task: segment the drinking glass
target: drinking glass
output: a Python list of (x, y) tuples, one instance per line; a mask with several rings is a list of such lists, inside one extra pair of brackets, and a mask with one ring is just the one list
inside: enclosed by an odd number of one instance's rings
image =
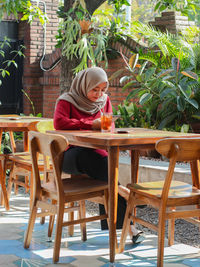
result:
[(104, 132), (111, 132), (112, 126), (112, 114), (110, 113), (105, 113), (101, 114), (101, 131)]

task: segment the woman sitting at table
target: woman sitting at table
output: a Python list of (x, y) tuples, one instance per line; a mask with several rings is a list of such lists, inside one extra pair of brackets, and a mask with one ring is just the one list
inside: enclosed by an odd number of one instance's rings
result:
[[(101, 112), (105, 112), (112, 113), (112, 106), (109, 98), (106, 92), (108, 88), (108, 79), (104, 69), (97, 67), (93, 67), (79, 72), (74, 79), (69, 92), (64, 93), (57, 99), (54, 117), (54, 127), (58, 130), (101, 130), (101, 122), (100, 120)], [(70, 146), (66, 151), (64, 155), (63, 168), (63, 172), (70, 174), (86, 174), (93, 178), (108, 181), (108, 153), (104, 150), (80, 147), (76, 146)], [(118, 229), (122, 228), (126, 207), (126, 201), (128, 198), (129, 192), (127, 188), (119, 184), (117, 227)], [(131, 226), (129, 231), (133, 243), (141, 242), (144, 238), (143, 233)], [(107, 223), (105, 219), (101, 224), (102, 229), (107, 229)], [(99, 205), (101, 215), (104, 211), (104, 205)]]

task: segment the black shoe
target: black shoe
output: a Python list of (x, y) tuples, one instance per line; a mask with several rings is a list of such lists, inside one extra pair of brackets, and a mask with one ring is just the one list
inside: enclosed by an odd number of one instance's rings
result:
[(140, 231), (142, 232), (140, 232), (136, 235), (132, 237), (132, 243), (135, 244), (141, 243), (145, 238), (144, 232)]

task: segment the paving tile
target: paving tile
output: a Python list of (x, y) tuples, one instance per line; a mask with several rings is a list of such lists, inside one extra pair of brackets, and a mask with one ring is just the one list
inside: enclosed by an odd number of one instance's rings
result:
[[(109, 262), (109, 231), (101, 231), (99, 222), (87, 223), (87, 241), (81, 242), (80, 227), (75, 225), (74, 232), (74, 236), (70, 237), (65, 228), (63, 231), (59, 263), (53, 265), (52, 260), (54, 241), (54, 232), (52, 238), (52, 242), (48, 242), (47, 234), (48, 224), (48, 218), (43, 226), (37, 219), (34, 229), (31, 242), (29, 249), (24, 249), (23, 246), (24, 233), (27, 227), (29, 212), (29, 198), (22, 195), (11, 196), (12, 205), (10, 211), (5, 211), (4, 207), (0, 207), (0, 267), (8, 266), (11, 267), (17, 266), (22, 267), (52, 267), (56, 266), (75, 267), (103, 267), (112, 266)], [(157, 235), (146, 234), (146, 239), (140, 244), (134, 246), (129, 238), (127, 239), (124, 253), (116, 255), (115, 267), (127, 266), (142, 267), (156, 267), (157, 263)], [(176, 244), (170, 247), (167, 246), (167, 241), (165, 241), (165, 258), (164, 256), (165, 267), (169, 267), (200, 266), (200, 256), (199, 249), (183, 244)], [(117, 230), (118, 240), (120, 239), (121, 230)]]
[(14, 267), (15, 265), (15, 267), (17, 266), (13, 263), (18, 259), (20, 258), (14, 255), (0, 255), (0, 267), (6, 267), (4, 266)]

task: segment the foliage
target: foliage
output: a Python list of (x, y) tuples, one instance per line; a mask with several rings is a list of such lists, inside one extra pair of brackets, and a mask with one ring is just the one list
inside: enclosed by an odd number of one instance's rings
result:
[(187, 16), (189, 19), (197, 21), (199, 24), (200, 22), (200, 18), (199, 14), (200, 8), (200, 4), (199, 0), (158, 0), (155, 2), (157, 2), (154, 9), (155, 11), (158, 10), (161, 12), (165, 10), (171, 10), (180, 11), (182, 14), (183, 15)]
[(106, 59), (105, 50), (105, 38), (103, 32), (93, 26), (90, 20), (90, 16), (86, 9), (83, 8), (81, 4), (78, 4), (72, 8), (68, 12), (64, 12), (63, 7), (60, 7), (58, 14), (59, 14), (59, 17), (63, 18), (62, 22), (60, 23), (59, 34), (57, 35), (58, 45), (59, 48), (62, 44), (62, 54), (72, 61), (73, 57), (80, 58), (81, 62), (74, 70), (76, 73), (85, 68), (87, 68), (88, 64), (88, 59), (90, 59), (92, 67), (96, 65), (102, 60), (103, 53)]
[[(40, 113), (36, 114), (35, 111), (34, 103), (33, 102), (26, 92), (22, 89), (22, 91), (27, 98), (31, 105), (33, 113), (29, 114), (29, 116), (43, 117), (42, 116), (42, 114)], [(25, 114), (19, 114), (23, 116)]]
[(130, 127), (138, 127), (149, 128), (150, 126), (150, 120), (151, 114), (146, 110), (139, 107), (134, 103), (130, 103), (130, 102), (125, 100), (123, 103), (123, 104), (118, 105), (117, 109), (116, 110), (113, 106), (113, 114), (116, 115), (120, 115), (120, 118), (116, 120), (115, 125), (117, 128)]
[(80, 64), (73, 70), (76, 73), (83, 69), (88, 67), (88, 58), (92, 66), (97, 65), (102, 59), (104, 59), (107, 67), (107, 56), (114, 52), (116, 57), (117, 52), (112, 50), (111, 46), (111, 42), (124, 36), (127, 25), (123, 19), (125, 12), (125, 6), (129, 5), (128, 0), (113, 0), (107, 1), (112, 5), (112, 9), (104, 11), (96, 11), (92, 18), (86, 9), (85, 1), (76, 0), (72, 8), (65, 12), (63, 6), (59, 7), (58, 15), (62, 20), (59, 27), (58, 34), (56, 37), (58, 42), (56, 47), (62, 47), (63, 54), (68, 60), (72, 60), (74, 57), (80, 59)]
[(133, 22), (131, 30), (132, 36), (135, 40), (135, 41), (140, 43), (142, 39), (144, 39), (143, 46), (149, 49), (139, 51), (140, 59), (147, 60), (155, 65), (159, 68), (163, 67), (167, 68), (171, 65), (171, 61), (172, 57), (178, 57), (184, 66), (187, 67), (188, 61), (184, 63), (185, 59), (189, 57), (190, 50), (192, 49), (191, 44), (185, 41), (183, 37), (166, 32), (162, 32), (151, 25), (147, 25), (139, 22)]
[(135, 21), (139, 21), (144, 23), (148, 23), (149, 21), (153, 21), (156, 16), (157, 16), (157, 12), (155, 11), (154, 10), (155, 2), (157, 2), (157, 0), (132, 0), (132, 4), (131, 11), (132, 19)]
[(139, 89), (134, 89), (127, 95), (127, 101), (134, 99), (141, 106), (152, 114), (150, 124), (155, 126), (156, 128), (161, 129), (178, 124), (186, 124), (190, 125), (192, 119), (199, 107), (199, 83), (197, 74), (189, 70), (182, 70), (179, 59), (172, 57), (171, 68), (158, 71), (156, 67), (153, 66), (149, 67), (145, 61), (138, 71), (136, 71), (138, 56), (133, 55), (128, 64), (126, 61), (127, 68), (130, 74), (122, 77), (119, 81), (126, 82), (123, 89), (132, 88), (134, 84), (139, 83)]
[[(17, 56), (22, 56), (24, 57), (23, 51), (25, 47), (22, 45), (20, 45), (19, 50), (14, 50), (9, 53), (13, 55), (12, 59), (6, 60), (5, 60), (1, 63), (0, 74), (0, 87), (2, 83), (1, 77), (4, 78), (7, 76), (10, 76), (9, 68), (12, 64), (15, 68), (18, 68), (18, 66), (15, 60)], [(6, 36), (1, 44), (0, 42), (0, 60), (5, 57), (5, 53), (3, 49), (6, 46), (10, 47), (9, 39)]]
[[(43, 13), (39, 7), (39, 1), (37, 0), (32, 1), (26, 0), (10, 0), (12, 1), (5, 0), (1, 0), (0, 7), (0, 22), (2, 19), (5, 12), (8, 15), (13, 14), (17, 20), (18, 18), (19, 20), (19, 13), (21, 17), (21, 13), (22, 15), (21, 20), (27, 20), (28, 22), (32, 22), (35, 18), (39, 18), (39, 19), (42, 25), (43, 24), (48, 20), (47, 15)], [(36, 2), (36, 4), (32, 3), (30, 2)]]
[(117, 41), (126, 40), (127, 36), (129, 32), (129, 24), (126, 20), (125, 15), (125, 8), (130, 5), (127, 0), (123, 0), (119, 1), (116, 0), (112, 1), (111, 0), (107, 3), (111, 5), (110, 6), (106, 6), (104, 9), (100, 8), (94, 12), (92, 19), (97, 26), (102, 29), (103, 32), (106, 38), (106, 54), (108, 58), (114, 58), (120, 54), (117, 51), (112, 48), (112, 43)]
[(146, 25), (139, 22), (134, 22), (131, 29), (133, 38), (140, 43), (141, 40), (144, 39), (143, 46), (147, 47), (138, 51), (140, 59), (146, 60), (150, 62), (158, 68), (169, 68), (173, 57), (179, 58), (183, 69), (189, 68), (193, 71), (199, 73), (200, 69), (200, 62), (199, 58), (200, 50), (200, 45), (198, 41), (199, 29), (194, 27), (189, 29), (180, 35), (171, 34), (167, 32), (166, 33), (156, 29), (152, 26)]

